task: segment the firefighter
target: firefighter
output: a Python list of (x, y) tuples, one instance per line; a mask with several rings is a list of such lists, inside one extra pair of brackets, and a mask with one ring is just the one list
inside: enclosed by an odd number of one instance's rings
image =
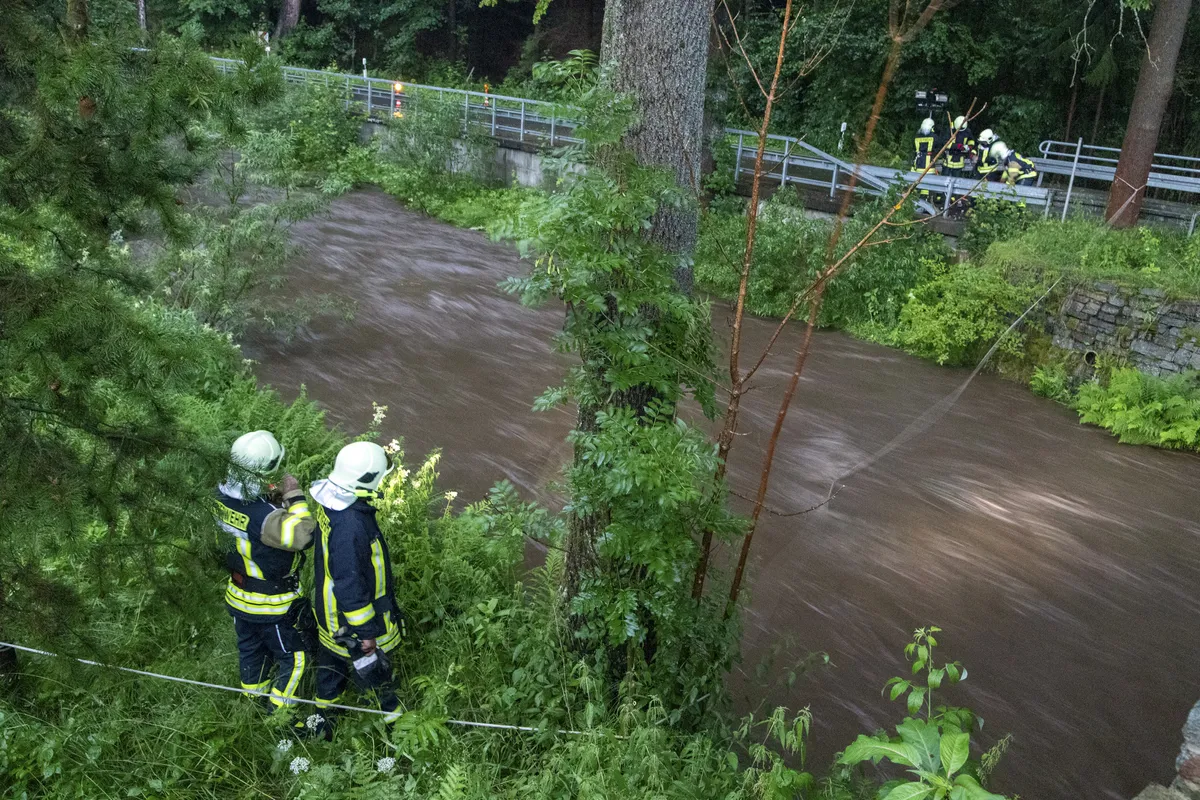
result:
[(1033, 186), (1038, 175), (1036, 167), (1031, 160), (1012, 150), (1003, 142), (997, 141), (990, 149), (991, 159), (997, 163), (997, 168), (1002, 178), (1009, 186)]
[[(345, 446), (338, 454), (331, 474), (311, 487), (319, 529), (315, 553), (315, 612), (319, 642), (316, 697), (318, 707), (327, 709), (341, 697), (349, 678), (363, 692), (373, 696), (380, 709), (389, 713), (388, 722), (399, 718), (401, 710), (394, 686), (389, 654), (400, 644), (404, 634), (404, 620), (394, 597), (394, 584), (389, 549), (376, 521), (377, 488), (393, 467), (389, 454), (375, 443), (357, 442)], [(320, 734), (328, 738), (333, 730), (328, 709), (320, 723)]]
[(985, 130), (978, 136), (976, 151), (976, 165), (975, 169), (979, 176), (989, 181), (999, 180), (998, 165), (991, 157), (991, 147), (998, 139), (991, 128)]
[(231, 450), (231, 465), (225, 482), (220, 484), (212, 501), (212, 513), (219, 527), (233, 536), (234, 548), (227, 554), (228, 582), (224, 599), (235, 624), (242, 689), (268, 693), (267, 708), (292, 705), (308, 665), (305, 639), (298, 627), (312, 619), (308, 603), (301, 595), (299, 576), (305, 550), (311, 546), (315, 525), (303, 492), (294, 477), (284, 474), (277, 488), (266, 484), (280, 469), (286, 451), (269, 431), (261, 430), (244, 434), (235, 441)]
[(960, 115), (953, 121), (948, 144), (945, 151), (943, 173), (951, 177), (969, 177), (970, 173), (967, 167), (967, 160), (974, 148), (974, 141), (972, 133), (968, 127), (965, 117)]
[(931, 118), (926, 118), (921, 124), (917, 135), (914, 140), (915, 152), (913, 167), (914, 171), (921, 172), (931, 168), (938, 149), (935, 143), (935, 121)]

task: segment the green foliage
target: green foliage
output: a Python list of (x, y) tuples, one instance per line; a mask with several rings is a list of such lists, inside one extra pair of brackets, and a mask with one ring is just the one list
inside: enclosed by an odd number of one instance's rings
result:
[(1071, 219), (1065, 222), (1039, 221), (1017, 236), (991, 244), (984, 262), (1013, 274), (1063, 275), (1071, 282), (1109, 281), (1132, 287), (1157, 287), (1177, 296), (1197, 296), (1200, 291), (1200, 248), (1179, 233), (1146, 227), (1112, 229), (1095, 220)]
[(967, 212), (965, 229), (959, 241), (960, 246), (974, 259), (981, 259), (994, 241), (1015, 238), (1030, 228), (1039, 218), (1027, 209), (1025, 203), (1016, 203), (1001, 199), (976, 198), (973, 205)]
[(916, 630), (912, 641), (905, 649), (905, 656), (912, 661), (911, 674), (918, 678), (898, 677), (890, 679), (885, 687), (893, 701), (905, 697), (909, 715), (895, 728), (897, 736), (889, 737), (882, 732), (874, 736), (861, 735), (840, 756), (838, 763), (851, 768), (869, 761), (875, 764), (885, 762), (905, 769), (910, 778), (889, 781), (881, 787), (878, 796), (885, 800), (1003, 800), (1002, 796), (987, 791), (980, 781), (980, 763), (970, 758), (970, 737), (977, 718), (967, 709), (935, 705), (934, 697), (944, 684), (953, 685), (967, 678), (966, 670), (956, 661), (935, 665), (933, 657), (940, 628), (935, 626)]
[(1104, 382), (1093, 382), (1081, 386), (1075, 404), (1082, 421), (1109, 429), (1124, 443), (1147, 444), (1174, 449), (1200, 450), (1200, 376), (1195, 372), (1163, 378), (1151, 376), (1130, 368), (1115, 369)]
[(1068, 402), (1072, 396), (1070, 385), (1070, 377), (1064, 367), (1059, 364), (1049, 364), (1036, 367), (1030, 381), (1030, 388), (1037, 395), (1060, 402)]
[[(938, 236), (914, 225), (900, 241), (861, 249), (830, 284), (823, 303), (820, 325), (869, 332), (894, 328), (910, 292), (934, 273), (946, 259), (945, 247)], [(807, 216), (790, 193), (780, 192), (767, 202), (759, 216), (753, 264), (747, 291), (747, 308), (755, 314), (784, 316), (825, 265), (833, 225)], [(737, 295), (747, 226), (745, 215), (711, 212), (704, 216), (695, 258), (696, 280), (702, 287), (729, 301)], [(845, 226), (833, 257), (840, 257), (869, 232), (869, 227), (883, 212), (883, 203), (864, 204)], [(898, 223), (911, 217), (902, 213), (895, 218)]]
[[(902, 313), (894, 335), (896, 343), (913, 354), (947, 365), (964, 365), (979, 360), (984, 353), (1037, 296), (1032, 285), (1015, 285), (996, 270), (963, 263), (953, 267), (945, 274), (916, 289)], [(1001, 342), (999, 353), (1019, 358), (1023, 351), (1022, 338), (1010, 335)]]

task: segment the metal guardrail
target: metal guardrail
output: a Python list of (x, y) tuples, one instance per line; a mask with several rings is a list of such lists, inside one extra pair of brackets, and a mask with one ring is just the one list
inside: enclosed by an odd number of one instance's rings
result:
[[(1045, 174), (1068, 176), (1061, 217), (1067, 217), (1076, 178), (1113, 182), (1120, 149), (1048, 140), (1039, 146), (1042, 157), (1033, 159), (1040, 173), (1037, 187), (1014, 187), (967, 178), (955, 178), (868, 165), (856, 166), (810, 145), (799, 138), (770, 134), (764, 156), (766, 179), (781, 186), (790, 184), (827, 188), (831, 197), (850, 188), (850, 178), (857, 172), (854, 190), (878, 197), (897, 187), (904, 188), (920, 179), (921, 189), (940, 197), (938, 209), (931, 200), (918, 198), (917, 207), (931, 215), (948, 209), (953, 199), (970, 193), (1035, 206), (1048, 216), (1059, 190), (1041, 186)], [(412, 110), (423, 96), (435, 96), (462, 104), (464, 126), (478, 129), (497, 139), (551, 147), (583, 141), (574, 135), (578, 123), (570, 117), (574, 107), (539, 100), (287, 66), (281, 68), (288, 83), (340, 87), (344, 89), (346, 108), (361, 107), (368, 117), (385, 120)], [(1149, 183), (1150, 187), (1200, 194), (1200, 158), (1157, 153)], [(726, 131), (730, 147), (735, 149), (734, 182), (752, 168), (759, 133), (729, 127)], [(212, 57), (221, 72), (232, 72), (243, 63), (239, 60)], [(1196, 229), (1199, 213), (1191, 218), (1189, 236)], [(749, 170), (744, 162), (750, 157)]]
[[(560, 113), (571, 108), (544, 101), (501, 95), (295, 67), (286, 66), (281, 69), (287, 83), (342, 88), (347, 109), (357, 107), (373, 118), (387, 119), (413, 109), (423, 97), (437, 96), (443, 102), (462, 103), (464, 124), (485, 131), (494, 138), (553, 147), (583, 141), (573, 136), (577, 123)], [(238, 60), (212, 57), (218, 68), (223, 73), (232, 72), (243, 63)]]
[[(1033, 159), (1039, 171), (1039, 187), (1047, 174), (1066, 176), (1069, 180), (1061, 218), (1066, 218), (1076, 179), (1095, 180), (1110, 184), (1114, 181), (1121, 150), (1117, 148), (1085, 144), (1081, 137), (1074, 143), (1052, 140), (1043, 141), (1039, 146), (1042, 157)], [(1200, 158), (1169, 154), (1156, 153), (1147, 182), (1149, 188), (1200, 195)], [(1194, 215), (1188, 236), (1194, 232)]]

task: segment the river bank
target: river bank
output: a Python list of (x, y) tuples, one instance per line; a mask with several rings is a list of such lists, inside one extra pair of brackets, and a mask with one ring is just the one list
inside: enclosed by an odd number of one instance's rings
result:
[[(810, 763), (818, 768), (857, 733), (883, 726), (897, 711), (877, 689), (905, 666), (896, 655), (912, 627), (932, 620), (943, 626), (947, 651), (970, 667), (972, 677), (955, 692), (955, 700), (975, 706), (987, 722), (979, 737), (986, 747), (1011, 730), (1016, 739), (996, 778), (997, 789), (1038, 798), (1131, 797), (1152, 780), (1169, 781), (1180, 724), (1194, 700), (1200, 609), (1191, 590), (1200, 578), (1192, 488), (1200, 477), (1200, 460), (1184, 454), (1118, 446), (1105, 432), (1077, 425), (1072, 412), (995, 376), (983, 375), (938, 425), (854, 479), (828, 507), (801, 517), (764, 517), (743, 641), (743, 662), (731, 680), (740, 708), (811, 705), (815, 715)], [(337, 290), (353, 295), (360, 309), (354, 323), (320, 319), (291, 340), (270, 336), (246, 343), (262, 380), (293, 394), (300, 384), (338, 420), (357, 430), (371, 419), (371, 400), (390, 406), (382, 436), (404, 435), (410, 453), (441, 447), (443, 482), (469, 502), (505, 476), (533, 496), (545, 498), (568, 453), (561, 437), (572, 421), (564, 411), (536, 415), (527, 409), (557, 372), (545, 356), (562, 317), (552, 309), (530, 311), (494, 288), (522, 268), (511, 248), (403, 209), (382, 192), (365, 189), (335, 200), (331, 215), (298, 225), (290, 294)], [(832, 331), (820, 333), (785, 438), (770, 507), (786, 514), (812, 505), (847, 468), (875, 451), (955, 388), (965, 374)], [(744, 439), (730, 468), (735, 489), (751, 487), (784, 369), (767, 362), (760, 389), (749, 396)], [(787, 673), (811, 651), (828, 651), (833, 666), (802, 674), (789, 686)], [(771, 325), (757, 320), (750, 325), (750, 344), (764, 344)], [(782, 347), (797, 344), (789, 330)]]

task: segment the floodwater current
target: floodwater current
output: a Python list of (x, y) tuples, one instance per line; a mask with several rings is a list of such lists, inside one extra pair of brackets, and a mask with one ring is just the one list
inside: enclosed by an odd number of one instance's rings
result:
[[(829, 505), (800, 516), (765, 515), (754, 545), (741, 667), (730, 680), (739, 708), (811, 706), (815, 719), (809, 766), (818, 772), (857, 734), (896, 723), (904, 710), (879, 693), (887, 677), (906, 672), (901, 651), (913, 627), (940, 624), (943, 653), (966, 664), (970, 677), (946, 698), (975, 709), (987, 721), (977, 740), (986, 747), (1010, 731), (1015, 741), (996, 774), (994, 788), (1032, 800), (1130, 797), (1151, 781), (1169, 781), (1183, 721), (1200, 691), (1200, 457), (1117, 444), (1106, 432), (1079, 425), (1072, 411), (986, 374), (973, 382), (952, 410), (930, 429), (850, 479)], [(559, 378), (566, 360), (551, 354), (550, 339), (561, 324), (561, 310), (528, 310), (496, 288), (499, 281), (524, 269), (511, 248), (408, 211), (380, 192), (361, 190), (335, 201), (330, 215), (300, 225), (294, 238), (299, 250), (288, 293), (341, 293), (359, 304), (353, 322), (321, 318), (291, 339), (257, 336), (245, 344), (262, 380), (292, 397), (303, 383), (336, 421), (357, 432), (370, 420), (373, 401), (389, 406), (383, 437), (404, 436), (409, 460), (440, 447), (442, 484), (469, 502), (506, 477), (528, 497), (543, 498), (568, 454), (562, 438), (572, 421), (568, 412), (533, 413), (531, 401)], [(831, 481), (883, 446), (959, 384), (966, 375), (833, 332), (819, 334), (782, 438), (768, 504), (781, 515), (804, 509), (823, 499)], [(729, 473), (735, 492), (752, 495), (760, 457), (800, 333), (788, 331), (748, 397)], [(793, 683), (779, 678), (809, 650), (829, 653), (830, 665), (809, 670)], [(773, 328), (769, 321), (751, 321), (746, 352), (758, 353)], [(725, 340), (728, 314), (715, 310), (717, 333)]]

